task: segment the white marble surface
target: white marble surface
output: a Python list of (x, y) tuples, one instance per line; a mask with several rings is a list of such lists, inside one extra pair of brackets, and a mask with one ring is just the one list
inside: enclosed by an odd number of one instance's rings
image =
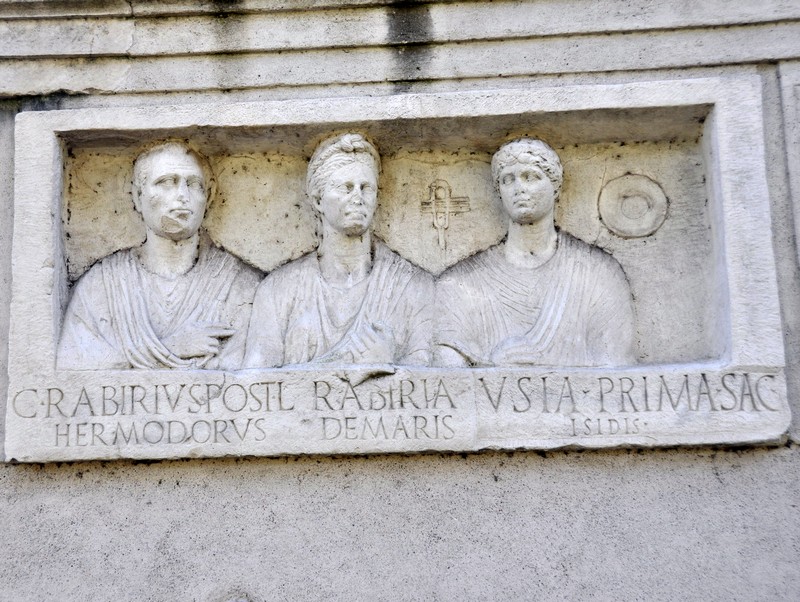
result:
[[(15, 600), (105, 600), (230, 602), (239, 595), (252, 602), (279, 600), (587, 600), (791, 600), (800, 587), (800, 526), (795, 507), (800, 494), (800, 449), (793, 443), (767, 449), (738, 447), (411, 454), (55, 463), (0, 465), (0, 510), (5, 520), (0, 541), (0, 597)], [(753, 116), (763, 125), (770, 217), (756, 223), (771, 230), (781, 314), (776, 344), (785, 347), (788, 401), (800, 415), (800, 291), (794, 213), (800, 197), (788, 184), (798, 119), (791, 100), (790, 58), (800, 58), (794, 22), (800, 15), (799, 3), (782, 0), (685, 2), (559, 0), (425, 3), (435, 26), (425, 34), (437, 52), (411, 52), (388, 36), (388, 0), (267, 0), (215, 1), (87, 0), (78, 4), (67, 0), (0, 1), (0, 95), (0, 329), (8, 331), (11, 294), (14, 162), (13, 120), (17, 112), (110, 108), (125, 114), (134, 106), (145, 112), (166, 106), (376, 96), (503, 89), (523, 91), (580, 86), (622, 85), (701, 78), (755, 77), (763, 104)], [(625, 115), (626, 127), (597, 110), (584, 120), (549, 115), (530, 129), (567, 153), (568, 136), (620, 131), (633, 138), (665, 140), (650, 151), (582, 139), (566, 172), (600, 182), (597, 165), (609, 164), (609, 177), (624, 175), (630, 158), (698, 156), (699, 123), (690, 135), (674, 110), (640, 120)], [(648, 159), (644, 173), (662, 183), (674, 210), (657, 234), (670, 232), (676, 216), (693, 210), (703, 177), (693, 168), (676, 173)], [(571, 231), (594, 242), (597, 223), (582, 216), (582, 202), (557, 218)], [(226, 184), (284, 203), (273, 185), (229, 177)], [(231, 241), (237, 225), (214, 213), (205, 224)], [(341, 61), (368, 62), (369, 78), (337, 68)], [(223, 88), (240, 65), (261, 65), (237, 80), (246, 88)], [(668, 263), (654, 254), (642, 273), (660, 276)], [(331, 24), (326, 36), (292, 37), (297, 22), (316, 32)], [(690, 306), (692, 296), (672, 287), (668, 305)], [(0, 391), (5, 398), (7, 344), (0, 345)], [(393, 8), (399, 23), (418, 3), (404, 1)], [(512, 137), (515, 125), (496, 115), (490, 118)], [(702, 332), (695, 321), (673, 323), (687, 332)], [(695, 340), (680, 353), (707, 348), (708, 341)], [(204, 71), (193, 80), (180, 72), (195, 65)], [(295, 161), (300, 175), (313, 145)], [(235, 169), (252, 159), (235, 157), (228, 164)], [(172, 42), (189, 38), (192, 48), (177, 48)], [(247, 257), (258, 258), (259, 246), (251, 245)], [(347, 41), (372, 47), (335, 47)], [(182, 89), (188, 80), (208, 87)], [(669, 336), (649, 352), (669, 347)], [(623, 246), (612, 250), (624, 265)], [(142, 55), (178, 50), (174, 56)], [(125, 54), (135, 37), (137, 53)]]
[[(286, 453), (359, 453), (445, 449), (464, 452), (488, 447), (527, 448), (780, 442), (789, 420), (759, 115), (760, 83), (752, 76), (627, 85), (118, 111), (114, 109), (22, 114), (17, 122), (14, 298), (12, 304), (7, 457), (24, 461), (95, 457), (177, 457), (182, 455), (281, 455)], [(565, 183), (561, 226), (613, 253), (628, 272), (637, 314), (638, 368), (612, 367), (591, 374), (560, 369), (495, 370), (483, 382), (477, 370), (400, 369), (397, 375), (364, 381), (367, 398), (438, 379), (458, 390), (448, 402), (458, 426), (449, 438), (391, 436), (382, 441), (366, 432), (370, 409), (330, 407), (329, 425), (359, 422), (358, 441), (322, 432), (312, 381), (361, 383), (364, 375), (332, 368), (311, 378), (301, 371), (179, 373), (54, 371), (52, 342), (57, 339), (71, 274), (113, 250), (114, 236), (94, 241), (93, 232), (106, 230), (73, 217), (63, 250), (56, 215), (75, 201), (87, 216), (108, 198), (124, 207), (126, 171), (111, 169), (136, 147), (134, 133), (158, 121), (161, 134), (194, 134), (231, 176), (240, 167), (264, 181), (275, 173), (284, 193), (274, 206), (251, 174), (249, 187), (222, 190), (226, 202), (209, 218), (211, 236), (223, 231), (219, 243), (267, 270), (274, 266), (271, 231), (279, 237), (287, 222), (246, 222), (244, 228), (226, 231), (211, 228), (237, 219), (236, 208), (262, 206), (279, 216), (280, 203), (288, 205), (303, 173), (301, 158), (334, 123), (366, 130), (391, 161), (397, 157), (383, 215), (375, 217), (388, 245), (435, 274), (441, 248), (436, 228), (425, 221), (421, 203), (417, 220), (394, 230), (393, 204), (401, 204), (411, 159), (425, 162), (425, 147), (438, 140), (438, 156), (428, 163), (460, 166), (464, 147), (477, 152), (452, 178), (457, 192), (486, 169), (487, 152), (492, 152), (506, 133), (493, 132), (492, 113), (522, 129), (533, 122), (554, 130), (569, 109), (572, 128), (555, 137), (574, 179)], [(161, 395), (175, 395), (181, 384), (203, 388), (236, 384), (230, 395), (247, 391), (255, 382), (285, 382), (285, 403), (294, 409), (272, 415), (263, 442), (242, 438), (175, 446), (158, 437), (168, 421), (152, 404), (161, 384)], [(597, 214), (596, 196), (604, 181), (634, 166), (663, 182), (677, 208), (652, 240), (684, 251), (685, 267), (654, 277), (645, 249), (605, 231)], [(712, 105), (700, 143), (648, 140), (638, 131), (649, 112), (668, 123), (665, 106), (674, 108), (672, 128), (697, 136), (697, 122), (690, 116), (697, 105)], [(565, 401), (557, 413), (513, 410), (533, 393), (545, 376)], [(236, 417), (256, 420), (250, 409), (176, 407), (176, 420), (191, 429), (191, 414), (200, 411), (237, 429)], [(145, 394), (136, 416), (102, 415), (103, 386), (109, 401), (126, 390), (136, 398)], [(459, 215), (466, 230), (447, 232), (448, 240), (473, 240), (461, 257), (480, 249), (480, 210)], [(118, 424), (130, 438), (130, 428), (145, 428), (155, 443), (107, 445), (102, 441)], [(76, 186), (62, 198), (58, 167), (63, 158), (55, 131), (74, 149), (68, 162)], [(511, 414), (493, 406), (489, 379), (498, 387), (505, 377), (510, 389)], [(611, 112), (611, 132), (586, 124), (580, 116), (601, 109)], [(432, 130), (413, 144), (415, 119), (427, 118)], [(613, 119), (613, 111), (640, 110), (642, 123)], [(306, 216), (288, 219), (314, 244)], [(620, 405), (613, 413), (598, 405), (602, 395)], [(292, 246), (280, 245), (279, 263), (292, 258)], [(619, 150), (608, 139), (628, 139), (631, 151)], [(653, 413), (634, 427), (629, 413)], [(271, 133), (254, 143), (254, 133), (269, 126)], [(105, 244), (87, 252), (81, 239)], [(491, 206), (492, 200), (478, 195), (476, 208)], [(96, 427), (96, 445), (81, 445)], [(422, 202), (427, 191), (427, 179), (417, 195)], [(419, 245), (416, 229), (429, 232)], [(652, 410), (653, 396), (660, 397), (660, 409)], [(456, 152), (442, 162), (441, 152)]]

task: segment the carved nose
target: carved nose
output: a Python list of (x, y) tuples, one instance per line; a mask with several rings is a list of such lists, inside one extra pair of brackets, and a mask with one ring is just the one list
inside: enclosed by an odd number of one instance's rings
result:
[(178, 200), (184, 202), (188, 201), (189, 197), (189, 193), (188, 186), (187, 182), (185, 180), (181, 180), (178, 187)]

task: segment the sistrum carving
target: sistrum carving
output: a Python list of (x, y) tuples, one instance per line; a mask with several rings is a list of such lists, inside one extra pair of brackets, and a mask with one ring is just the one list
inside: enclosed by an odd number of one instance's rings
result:
[(446, 249), (446, 233), (449, 228), (451, 216), (470, 211), (470, 199), (466, 196), (457, 197), (453, 195), (452, 187), (446, 180), (436, 179), (428, 185), (429, 193), (428, 199), (421, 202), (421, 211), (432, 214), (432, 225), (437, 230), (439, 246), (442, 250)]

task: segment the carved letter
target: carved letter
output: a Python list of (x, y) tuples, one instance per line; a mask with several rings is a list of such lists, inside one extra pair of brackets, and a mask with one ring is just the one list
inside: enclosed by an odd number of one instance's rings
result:
[(664, 392), (666, 392), (668, 399), (673, 410), (677, 411), (679, 405), (684, 393), (686, 394), (687, 404), (687, 408), (691, 409), (690, 406), (690, 399), (689, 390), (688, 375), (684, 375), (684, 379), (683, 384), (676, 400), (674, 399), (665, 380), (663, 375), (660, 376), (661, 386), (659, 393), (658, 411), (661, 412)]
[(745, 411), (745, 398), (749, 398), (752, 407), (754, 411), (760, 411), (756, 403), (748, 373), (744, 373), (741, 387), (739, 411)]
[(735, 380), (736, 376), (734, 373), (725, 373), (721, 379), (721, 383), (723, 387), (730, 395), (732, 399), (733, 403), (730, 407), (725, 405), (721, 404), (721, 409), (729, 411), (735, 409), (737, 404), (737, 399), (735, 391), (728, 385), (727, 381), (730, 376)]
[[(323, 439), (329, 440), (337, 438), (341, 434), (342, 427), (339, 419), (335, 418), (327, 417), (322, 417)], [(335, 426), (336, 430), (329, 434), (328, 425), (330, 424), (332, 429)]]
[(630, 393), (634, 387), (634, 381), (628, 377), (622, 377), (619, 379), (620, 385), (620, 391), (621, 407), (620, 412), (627, 412), (625, 405), (626, 403), (626, 397), (634, 412), (639, 411), (634, 402)]
[(492, 398), (492, 397), (486, 384), (483, 377), (478, 379), (481, 383), (488, 399), (495, 411), (497, 411), (499, 408), (506, 379), (505, 375), (502, 379), (499, 390), (496, 400)]
[[(412, 399), (411, 395), (415, 389), (415, 384), (412, 380), (406, 379), (402, 379), (399, 386), (400, 392), (400, 401), (399, 399), (400, 408), (404, 408), (404, 405), (406, 401), (410, 404), (416, 409), (420, 409), (416, 402)], [(410, 389), (406, 392), (403, 387), (406, 383), (410, 385)]]
[(78, 411), (81, 406), (85, 406), (89, 409), (89, 414), (93, 416), (96, 414), (93, 409), (88, 395), (85, 388), (82, 387), (78, 402), (74, 408), (71, 416), (75, 417)]
[[(609, 412), (605, 408), (605, 395), (613, 391), (614, 387), (613, 379), (606, 377), (599, 377), (600, 389), (600, 412)], [(604, 380), (608, 383), (609, 388), (606, 390), (604, 390), (603, 385)]]
[[(111, 416), (116, 414), (119, 409), (119, 404), (115, 399), (117, 391), (115, 387), (111, 386), (102, 386), (102, 416)], [(113, 403), (113, 410), (109, 412), (107, 403)], [(107, 394), (110, 390), (110, 396)]]
[[(144, 424), (142, 431), (142, 436), (145, 441), (151, 444), (158, 444), (163, 438), (165, 429), (163, 424), (158, 421), (149, 421)], [(151, 437), (148, 437), (148, 428), (150, 427)]]
[[(16, 415), (23, 418), (32, 418), (36, 417), (37, 413), (35, 408), (38, 398), (36, 389), (26, 389), (16, 393), (12, 401), (12, 407)], [(33, 393), (35, 400), (32, 402), (33, 408), (31, 409), (32, 413), (22, 413), (17, 405), (19, 397), (25, 393)], [(62, 397), (63, 399), (63, 392)]]
[[(170, 420), (167, 424), (167, 442), (173, 444), (181, 443), (187, 440), (187, 427), (180, 421)], [(178, 436), (175, 430), (177, 427), (181, 427), (181, 432)]]
[(365, 417), (361, 435), (361, 439), (366, 439), (365, 435), (368, 429), (374, 439), (378, 438), (379, 433), (382, 434), (382, 439), (388, 439), (388, 437), (383, 421), (382, 417), (378, 417), (376, 424), (374, 429), (373, 429), (368, 416)]
[(702, 373), (700, 382), (698, 386), (698, 394), (696, 408), (699, 412), (700, 406), (700, 401), (703, 396), (707, 397), (711, 411), (719, 411), (715, 404), (705, 373)]
[[(64, 394), (62, 390), (57, 388), (48, 388), (47, 391), (47, 406), (46, 417), (49, 418), (51, 417), (51, 408), (56, 408), (61, 416), (66, 417), (68, 415), (64, 413), (58, 405), (64, 400)], [(53, 399), (53, 394), (57, 392), (58, 400), (54, 402)]]
[(576, 410), (575, 402), (569, 377), (564, 377), (564, 380), (562, 384), (562, 388), (557, 407), (554, 411), (559, 413), (561, 409), (561, 404), (564, 399), (568, 399), (571, 405), (571, 410), (568, 412), (575, 412)]
[[(323, 400), (330, 410), (334, 409), (330, 403), (327, 398), (331, 391), (331, 385), (326, 381), (314, 381), (315, 396), (314, 407), (315, 410), (320, 410), (324, 409), (319, 406), (319, 400)], [(321, 394), (320, 391), (320, 385), (324, 385), (326, 388), (325, 392)]]
[(764, 400), (763, 396), (762, 396), (760, 387), (762, 380), (767, 379), (772, 379), (776, 378), (772, 375), (762, 375), (757, 379), (755, 387), (757, 396), (759, 401), (763, 404), (765, 408), (770, 411), (778, 411), (779, 408), (768, 405)]
[(525, 398), (526, 404), (523, 408), (518, 408), (515, 401), (512, 409), (516, 412), (527, 412), (531, 407), (531, 399), (522, 386), (522, 382), (526, 380), (529, 384), (532, 379), (529, 377), (522, 377), (518, 379), (517, 384), (519, 390)]
[[(243, 386), (235, 383), (225, 388), (222, 397), (222, 401), (225, 408), (232, 412), (238, 412), (243, 410), (247, 404), (247, 392)], [(239, 402), (231, 400), (229, 405), (229, 395), (232, 390), (241, 391), (241, 397), (239, 397)]]

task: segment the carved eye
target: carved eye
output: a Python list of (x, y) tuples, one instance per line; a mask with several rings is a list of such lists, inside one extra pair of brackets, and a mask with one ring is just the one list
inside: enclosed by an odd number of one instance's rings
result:
[(171, 187), (177, 185), (177, 178), (174, 176), (164, 176), (156, 181), (157, 186), (158, 185)]
[(533, 171), (526, 171), (523, 173), (523, 177), (526, 182), (533, 182), (537, 181), (541, 179), (541, 175), (537, 172)]
[(188, 182), (188, 187), (194, 191), (202, 192), (204, 191), (204, 187), (202, 182), (201, 181), (197, 179), (193, 179)]
[(501, 183), (504, 185), (509, 185), (513, 183), (514, 179), (515, 179), (513, 174), (504, 174), (501, 179)]

